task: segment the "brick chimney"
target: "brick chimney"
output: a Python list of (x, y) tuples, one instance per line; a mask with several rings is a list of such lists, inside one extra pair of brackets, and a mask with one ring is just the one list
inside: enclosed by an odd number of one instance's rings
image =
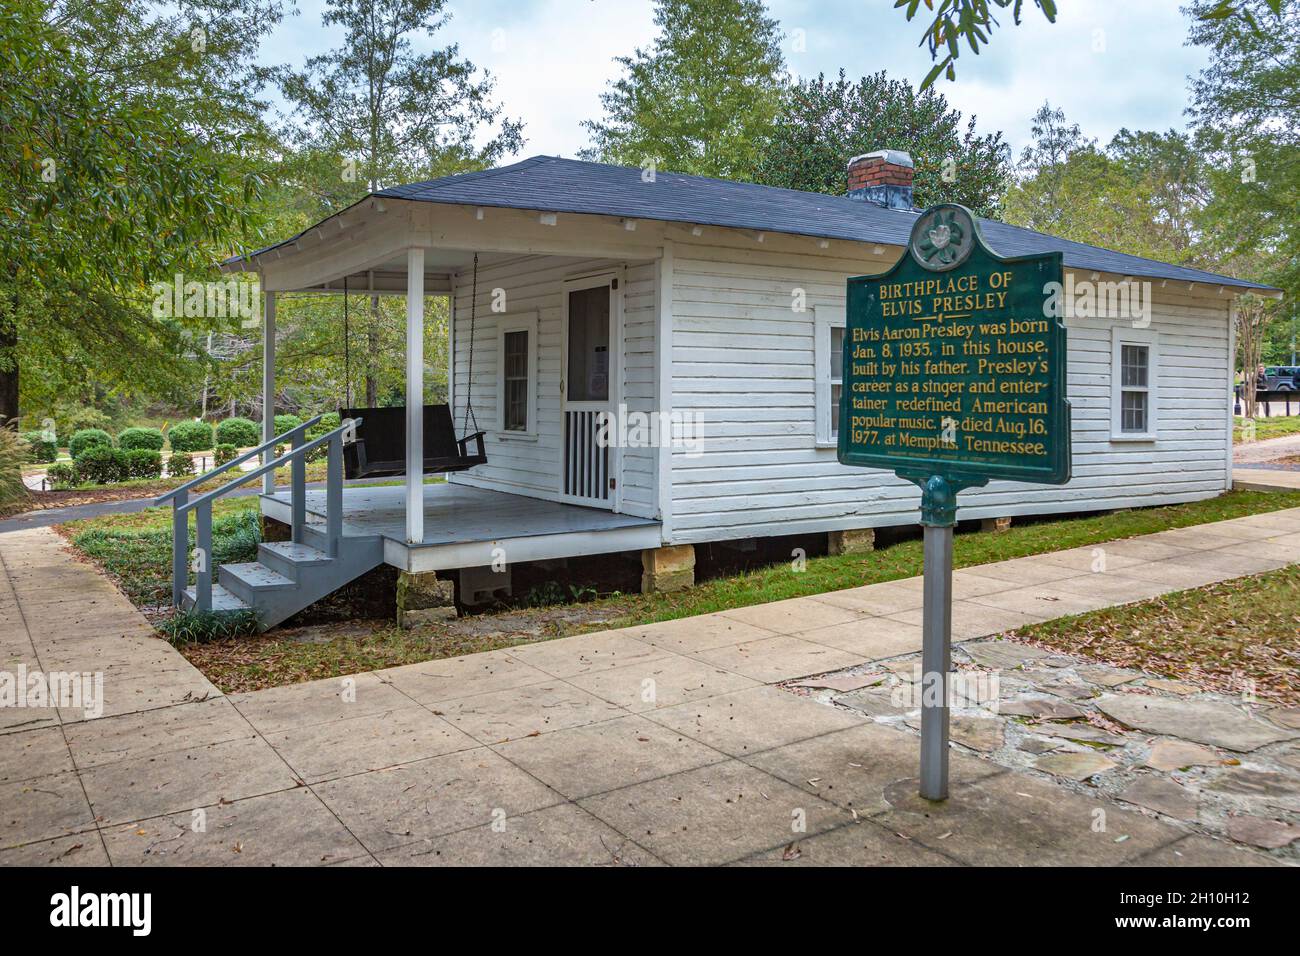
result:
[(908, 153), (894, 150), (879, 150), (850, 159), (847, 167), (848, 197), (874, 203), (887, 208), (911, 210), (913, 206), (912, 194), (914, 167), (913, 161)]

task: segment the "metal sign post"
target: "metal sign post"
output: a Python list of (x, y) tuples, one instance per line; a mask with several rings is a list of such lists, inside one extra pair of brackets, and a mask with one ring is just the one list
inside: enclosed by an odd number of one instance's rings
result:
[(838, 459), (848, 465), (889, 469), (921, 487), (921, 522), (924, 528), (924, 589), (921, 706), (920, 795), (931, 800), (947, 799), (951, 646), (953, 533), (958, 492), (996, 479), (1053, 484), (1067, 483), (1071, 473), (1069, 405), (1065, 398), (1066, 340), (1059, 309), (1062, 275), (1060, 253), (1004, 259), (988, 248), (970, 211), (951, 203), (927, 209), (914, 224), (906, 255), (884, 275), (851, 278), (848, 283), (838, 446)]

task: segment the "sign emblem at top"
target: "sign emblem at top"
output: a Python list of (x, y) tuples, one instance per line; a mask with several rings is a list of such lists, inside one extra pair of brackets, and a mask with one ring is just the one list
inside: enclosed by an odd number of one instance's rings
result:
[(930, 271), (943, 272), (956, 268), (966, 260), (974, 247), (976, 230), (969, 212), (964, 208), (955, 204), (942, 204), (932, 207), (919, 217), (912, 230), (908, 246), (917, 264)]

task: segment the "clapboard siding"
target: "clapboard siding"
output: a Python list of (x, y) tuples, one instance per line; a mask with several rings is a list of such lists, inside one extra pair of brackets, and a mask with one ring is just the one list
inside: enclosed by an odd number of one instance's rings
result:
[[(842, 316), (847, 276), (880, 271), (888, 265), (867, 253), (861, 261), (679, 243), (675, 249), (672, 294), (672, 407), (704, 416), (702, 452), (673, 449), (671, 467), (673, 514), (671, 538), (676, 543), (911, 523), (917, 520), (919, 490), (884, 471), (841, 467), (834, 449), (816, 447), (815, 320), (817, 309)], [(998, 482), (962, 493), (961, 517), (1077, 511), (1178, 502), (1213, 496), (1224, 489), (1227, 470), (1228, 299), (1202, 287), (1155, 284), (1152, 329), (1159, 334), (1158, 399), (1159, 439), (1153, 443), (1113, 442), (1110, 432), (1112, 320), (1070, 320), (1068, 393), (1073, 406), (1073, 480), (1063, 488)], [(801, 296), (809, 310), (794, 309)]]
[[(469, 368), (471, 275), (454, 276), (453, 397), (456, 426), (461, 431), (468, 391), (472, 387), (473, 407), (480, 428), (485, 429), (488, 463), (452, 477), (455, 482), (547, 498), (558, 495), (562, 455), (560, 400), (563, 284), (567, 279), (609, 271), (618, 275), (623, 296), (622, 399), (630, 411), (653, 412), (655, 401), (655, 337), (657, 302), (653, 263), (543, 256), (528, 256), (479, 267), (472, 375)], [(537, 313), (537, 437), (520, 439), (496, 431), (498, 398), (498, 332), (500, 319), (517, 317), (521, 313)], [(655, 517), (655, 453), (653, 449), (622, 450), (622, 511), (646, 517)], [(505, 313), (491, 311), (496, 289), (505, 290)]]

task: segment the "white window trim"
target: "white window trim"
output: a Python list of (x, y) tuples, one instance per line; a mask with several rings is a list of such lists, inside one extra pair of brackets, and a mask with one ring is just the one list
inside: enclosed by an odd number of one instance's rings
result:
[[(497, 340), (497, 367), (495, 436), (500, 440), (511, 441), (536, 441), (538, 437), (537, 422), (537, 397), (538, 393), (537, 364), (538, 344), (537, 340), (538, 314), (536, 309), (512, 314), (503, 314), (498, 317)], [(522, 331), (528, 332), (528, 353), (527, 360), (528, 394), (527, 414), (529, 427), (527, 431), (505, 430), (504, 420), (506, 400), (505, 391), (505, 337), (507, 333)]]
[(838, 415), (838, 410), (831, 401), (832, 385), (830, 380), (831, 360), (831, 333), (833, 328), (844, 328), (846, 324), (846, 311), (843, 305), (820, 304), (811, 308), (814, 314), (814, 370), (816, 430), (815, 435), (815, 448), (837, 448), (837, 441), (832, 432), (832, 416)]
[[(1112, 356), (1110, 382), (1111, 398), (1111, 442), (1152, 442), (1158, 440), (1159, 422), (1159, 405), (1158, 386), (1160, 369), (1158, 333), (1152, 330), (1117, 326), (1112, 328)], [(1145, 345), (1148, 349), (1148, 402), (1147, 431), (1139, 433), (1122, 431), (1122, 346), (1127, 345)]]

